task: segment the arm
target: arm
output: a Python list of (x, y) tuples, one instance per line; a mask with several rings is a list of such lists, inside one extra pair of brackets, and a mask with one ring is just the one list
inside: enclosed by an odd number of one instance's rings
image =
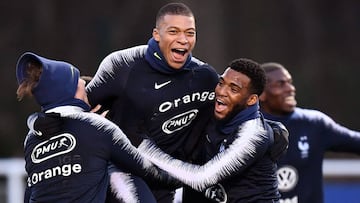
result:
[(127, 81), (127, 78), (130, 70), (131, 64), (135, 62), (138, 57), (142, 56), (145, 52), (147, 46), (139, 46), (131, 48), (122, 50), (114, 52), (110, 54), (101, 62), (99, 67), (95, 75), (86, 88), (88, 94), (88, 98), (90, 103), (93, 108), (98, 104), (100, 104), (107, 109), (111, 104), (112, 100), (117, 97), (124, 87)]
[(168, 172), (172, 176), (176, 178), (195, 189), (201, 191), (210, 186), (235, 174), (239, 174), (251, 165), (252, 163), (265, 154), (268, 148), (268, 138), (266, 135), (266, 131), (262, 130), (258, 124), (259, 120), (247, 121), (245, 126), (238, 133), (237, 137), (231, 145), (224, 151), (218, 154), (205, 164), (200, 166), (180, 161), (181, 160), (174, 159), (162, 151), (150, 142), (145, 140), (142, 142), (138, 148), (144, 155), (160, 168)]
[(31, 193), (31, 189), (27, 184), (26, 186), (24, 196), (24, 203), (29, 203), (30, 201)]
[(94, 118), (95, 120), (90, 122), (96, 123), (96, 125), (102, 127), (98, 130), (103, 130), (107, 140), (107, 148), (109, 149), (110, 157), (110, 162), (115, 166), (125, 172), (133, 174), (144, 178), (163, 182), (167, 184), (177, 184), (177, 182), (173, 179), (166, 173), (157, 167), (151, 162), (139, 153), (139, 151), (131, 144), (129, 140), (120, 128), (110, 121), (103, 117), (99, 115), (90, 113), (92, 116), (86, 119)]
[[(81, 113), (79, 114), (72, 114), (64, 116), (70, 118), (83, 120), (97, 129), (95, 132), (90, 130), (90, 131), (86, 133), (93, 134), (93, 142), (96, 147), (102, 149), (106, 155), (105, 157), (118, 168), (125, 172), (134, 174), (141, 177), (149, 177), (159, 181), (163, 181), (166, 183), (176, 184), (174, 180), (168, 176), (168, 174), (158, 168), (140, 154), (138, 150), (131, 144), (129, 140), (123, 132), (117, 125), (100, 115), (93, 113)], [(42, 132), (38, 135), (35, 133), (33, 134), (37, 136), (51, 136), (54, 134), (43, 134), (49, 132), (58, 133), (61, 128), (62, 130), (63, 120), (59, 113), (33, 113), (28, 120), (28, 125), (31, 132)]]
[(104, 58), (99, 67), (95, 75), (86, 87), (89, 102), (93, 108), (97, 105), (100, 104), (106, 108), (111, 105), (111, 101), (116, 97), (116, 92), (121, 91), (123, 78), (120, 76), (124, 76), (126, 74), (122, 74), (123, 67), (123, 63), (121, 63), (121, 57), (122, 51), (118, 51), (110, 54)]
[(347, 152), (351, 153), (360, 154), (360, 132), (358, 131), (351, 130), (337, 123), (327, 115), (320, 112), (319, 113), (319, 120), (314, 122), (321, 122), (321, 126), (323, 126), (323, 132), (326, 144), (326, 148), (331, 151), (338, 152)]

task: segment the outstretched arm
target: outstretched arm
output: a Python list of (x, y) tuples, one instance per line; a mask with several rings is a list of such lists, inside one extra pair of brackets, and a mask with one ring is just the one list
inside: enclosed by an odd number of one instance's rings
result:
[(142, 154), (160, 168), (168, 172), (172, 176), (178, 179), (184, 183), (197, 190), (202, 191), (208, 187), (215, 184), (220, 181), (231, 176), (236, 173), (236, 174), (240, 173), (260, 157), (264, 155), (268, 148), (268, 138), (265, 130), (261, 130), (257, 120), (249, 121), (247, 123), (238, 134), (237, 137), (231, 145), (224, 151), (215, 156), (205, 164), (200, 166), (184, 162), (173, 158), (159, 149), (156, 145), (147, 140), (143, 141), (138, 148)]

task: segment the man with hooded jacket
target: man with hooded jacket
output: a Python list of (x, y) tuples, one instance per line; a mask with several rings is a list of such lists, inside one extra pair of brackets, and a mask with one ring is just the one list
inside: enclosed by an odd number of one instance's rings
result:
[[(17, 95), (20, 100), (26, 96), (33, 96), (41, 107), (41, 113), (35, 113), (29, 117), (28, 122), (30, 130), (26, 137), (24, 148), (26, 165), (25, 167), (28, 175), (26, 192), (24, 202), (105, 202), (109, 182), (108, 171), (108, 162), (110, 161), (119, 168), (141, 177), (150, 175), (156, 177), (157, 180), (161, 180), (159, 171), (148, 161), (142, 157), (120, 129), (114, 124), (100, 115), (89, 112), (90, 108), (87, 98), (84, 80), (79, 78), (79, 70), (67, 62), (51, 60), (32, 53), (26, 52), (19, 58), (16, 68), (16, 74), (19, 85)], [(128, 174), (123, 174), (118, 180), (115, 186), (121, 189), (122, 193), (115, 196), (122, 201), (129, 202), (156, 202), (147, 185), (140, 179), (130, 178)], [(35, 130), (36, 124), (42, 120), (42, 115), (56, 114), (56, 125), (49, 131), (43, 131)], [(48, 115), (45, 119), (52, 118)]]

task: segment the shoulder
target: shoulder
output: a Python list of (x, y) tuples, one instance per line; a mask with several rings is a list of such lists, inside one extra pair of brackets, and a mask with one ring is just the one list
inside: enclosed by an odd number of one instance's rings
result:
[(135, 61), (137, 59), (144, 58), (148, 45), (140, 45), (138, 46), (137, 46), (129, 48), (116, 51), (113, 52), (106, 56), (102, 62), (101, 63), (101, 64), (105, 64), (109, 63), (113, 64), (115, 63), (120, 65), (122, 64), (126, 64), (128, 65)]
[(305, 119), (313, 121), (320, 120), (326, 120), (331, 119), (328, 115), (318, 110), (314, 109), (308, 109), (302, 108), (296, 107), (298, 108), (295, 108), (294, 116), (301, 119)]
[(218, 75), (214, 67), (209, 64), (202, 61), (195, 57), (192, 57), (191, 62), (191, 68), (197, 72), (201, 72), (202, 74), (206, 74), (210, 77), (216, 80), (218, 80)]
[(125, 140), (127, 139), (125, 135), (121, 129), (115, 124), (109, 120), (98, 114), (89, 112), (80, 112), (82, 113), (72, 114), (65, 117), (71, 118), (77, 120), (90, 128), (94, 128), (98, 132), (100, 132), (100, 134), (111, 135), (113, 139), (118, 140)]
[(216, 73), (215, 69), (209, 64), (195, 57), (192, 57), (191, 60), (191, 66), (196, 69), (204, 69), (214, 73)]
[(264, 140), (269, 140), (270, 137), (272, 133), (272, 130), (267, 128), (267, 126), (260, 117), (255, 119), (252, 119), (244, 122), (240, 127), (239, 125), (239, 129), (237, 133), (237, 137), (239, 137), (243, 139), (249, 140), (253, 142), (261, 142)]
[(106, 79), (111, 78), (121, 77), (129, 71), (131, 67), (140, 62), (145, 61), (145, 53), (147, 49), (147, 45), (140, 45), (137, 46), (112, 52), (103, 59), (100, 64), (96, 74), (93, 78), (95, 82), (100, 84), (102, 82)]

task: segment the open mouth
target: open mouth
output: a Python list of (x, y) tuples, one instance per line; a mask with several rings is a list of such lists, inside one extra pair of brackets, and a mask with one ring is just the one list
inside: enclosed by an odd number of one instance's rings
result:
[(285, 101), (287, 104), (295, 106), (297, 102), (296, 101), (295, 96), (287, 96), (285, 99)]
[(220, 99), (216, 99), (215, 106), (215, 110), (216, 112), (220, 112), (224, 111), (227, 107), (227, 105), (221, 100)]
[(179, 63), (183, 63), (186, 59), (186, 55), (188, 51), (187, 49), (173, 48), (175, 49), (171, 49), (172, 53), (174, 62)]
[(187, 49), (171, 49), (172, 52), (176, 52), (175, 53), (183, 56), (187, 53)]

